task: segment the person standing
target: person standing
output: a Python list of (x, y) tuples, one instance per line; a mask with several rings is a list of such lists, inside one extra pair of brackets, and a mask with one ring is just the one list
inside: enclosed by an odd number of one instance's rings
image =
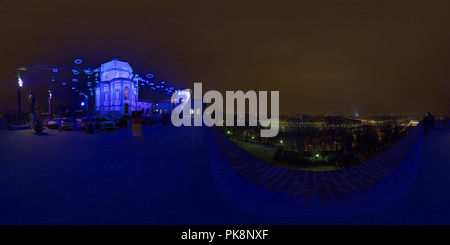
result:
[(429, 127), (428, 116), (426, 113), (423, 118), (423, 123), (424, 135), (427, 135), (428, 127)]

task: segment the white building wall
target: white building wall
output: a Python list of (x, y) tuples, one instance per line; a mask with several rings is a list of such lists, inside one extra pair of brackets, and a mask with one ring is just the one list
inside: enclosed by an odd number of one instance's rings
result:
[(102, 114), (115, 115), (120, 115), (125, 113), (126, 104), (128, 104), (128, 109), (127, 113), (131, 114), (132, 111), (137, 109), (138, 87), (132, 79), (133, 75), (131, 66), (127, 62), (123, 62), (116, 59), (112, 61), (102, 64), (100, 78), (101, 76), (101, 81), (98, 86), (94, 88), (95, 92), (95, 109)]

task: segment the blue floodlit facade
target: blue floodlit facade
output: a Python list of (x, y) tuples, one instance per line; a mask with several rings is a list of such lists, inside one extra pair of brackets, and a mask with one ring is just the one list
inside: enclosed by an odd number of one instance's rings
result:
[(139, 89), (138, 84), (133, 78), (133, 71), (128, 62), (124, 62), (117, 59), (111, 61), (103, 64), (102, 63), (100, 75), (101, 80), (98, 85), (94, 88), (95, 94), (95, 111), (101, 114), (118, 116), (124, 114), (130, 115), (132, 111), (140, 110), (146, 112), (152, 111), (155, 103), (148, 101), (139, 101), (138, 98)]

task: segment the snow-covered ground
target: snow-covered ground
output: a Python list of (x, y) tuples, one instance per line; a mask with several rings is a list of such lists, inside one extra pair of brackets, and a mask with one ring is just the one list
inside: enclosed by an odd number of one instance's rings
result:
[(102, 131), (96, 130), (94, 134), (88, 134), (83, 131), (62, 131), (47, 129), (40, 134), (34, 134), (33, 130), (0, 130), (0, 224), (229, 224), (417, 224), (450, 224), (450, 212), (446, 212), (450, 204), (450, 133), (449, 129), (432, 129), (424, 139), (416, 185), (391, 209), (380, 209), (370, 213), (349, 216), (317, 217), (302, 215), (301, 210), (294, 215), (282, 211), (279, 204), (258, 206), (265, 199), (243, 185), (221, 166), (222, 156), (217, 152), (207, 127), (177, 127), (158, 124), (151, 127), (143, 126), (143, 137), (132, 137), (131, 128)]

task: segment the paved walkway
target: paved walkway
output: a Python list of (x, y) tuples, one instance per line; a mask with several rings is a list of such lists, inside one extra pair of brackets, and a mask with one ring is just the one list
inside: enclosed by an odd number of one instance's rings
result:
[[(92, 135), (81, 132), (60, 132), (46, 129), (43, 135), (36, 135), (30, 130), (10, 131), (0, 129), (0, 224), (450, 224), (450, 212), (446, 211), (450, 203), (450, 180), (449, 129), (432, 130), (424, 139), (417, 180), (406, 195), (391, 205), (375, 206), (368, 212), (354, 212), (335, 210), (335, 214), (329, 214), (334, 205), (323, 206), (313, 212), (302, 210), (302, 205), (263, 195), (248, 187), (227, 170), (224, 164), (225, 158), (220, 155), (208, 127), (177, 127), (157, 125), (143, 128), (144, 137), (132, 137), (130, 128), (117, 130), (109, 133), (97, 131)], [(326, 211), (329, 215), (320, 215), (319, 209)]]

